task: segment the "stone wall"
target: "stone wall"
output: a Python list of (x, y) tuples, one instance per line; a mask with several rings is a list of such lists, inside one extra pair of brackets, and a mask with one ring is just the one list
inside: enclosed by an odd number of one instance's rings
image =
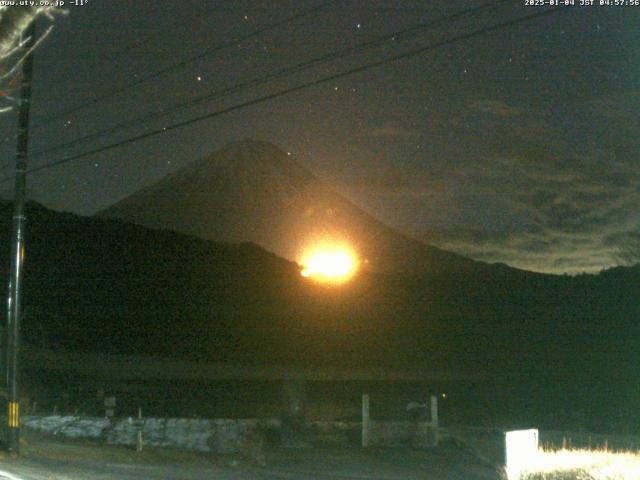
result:
[[(113, 445), (135, 446), (138, 429), (141, 425), (145, 445), (158, 447), (173, 448), (225, 454), (238, 452), (250, 445), (257, 438), (273, 437), (279, 438), (281, 427), (281, 421), (277, 419), (205, 419), (173, 418), (146, 418), (139, 425), (135, 418), (114, 418), (52, 415), (50, 416), (24, 416), (22, 420), (25, 427), (45, 433), (73, 439), (91, 439)], [(432, 430), (427, 423), (372, 421), (371, 430), (371, 446), (391, 446), (408, 445), (416, 447), (425, 447), (433, 444)], [(342, 422), (316, 421), (306, 423), (304, 434), (309, 443), (336, 443), (360, 445), (361, 422)]]
[[(227, 454), (239, 452), (260, 431), (280, 429), (280, 421), (275, 419), (225, 419), (147, 418), (141, 423), (145, 445)], [(115, 445), (135, 445), (139, 424), (132, 418), (111, 419), (99, 417), (56, 416), (23, 416), (23, 425), (30, 429), (67, 438), (78, 439), (83, 438), (96, 440)]]

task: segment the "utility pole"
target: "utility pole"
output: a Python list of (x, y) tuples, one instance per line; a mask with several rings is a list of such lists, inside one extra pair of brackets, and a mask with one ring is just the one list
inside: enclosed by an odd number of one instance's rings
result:
[(27, 55), (23, 63), (20, 96), (17, 140), (13, 224), (13, 234), (11, 254), (11, 265), (8, 294), (7, 329), (7, 352), (8, 434), (7, 445), (9, 451), (19, 455), (20, 447), (20, 420), (18, 378), (19, 370), (19, 331), (21, 316), (21, 301), (25, 240), (24, 230), (25, 226), (25, 200), (29, 120), (33, 63), (33, 47), (35, 43), (36, 28), (34, 19), (29, 27), (23, 32), (22, 41)]

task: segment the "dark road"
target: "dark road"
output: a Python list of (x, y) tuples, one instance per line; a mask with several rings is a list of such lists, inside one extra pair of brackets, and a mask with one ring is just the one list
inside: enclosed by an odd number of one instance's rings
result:
[(224, 457), (148, 448), (141, 455), (129, 449), (85, 443), (62, 441), (29, 433), (23, 446), (21, 458), (4, 457), (0, 461), (0, 479), (39, 480), (142, 480), (190, 480), (214, 478), (220, 480), (244, 479), (248, 480), (297, 479), (303, 480), (358, 479), (395, 480), (406, 479), (455, 480), (496, 480), (500, 477), (495, 470), (479, 463), (470, 455), (448, 446), (430, 450), (392, 449), (363, 449), (352, 447), (315, 447), (303, 449), (271, 449), (266, 452), (266, 467), (257, 467), (239, 457)]

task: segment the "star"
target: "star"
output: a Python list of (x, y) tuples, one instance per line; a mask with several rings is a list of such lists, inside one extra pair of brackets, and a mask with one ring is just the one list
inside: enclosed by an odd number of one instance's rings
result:
[[(211, 9), (212, 15), (205, 18), (201, 9), (182, 9), (179, 16), (194, 32), (190, 41), (181, 31), (157, 48), (158, 36), (118, 30), (119, 13), (90, 18), (103, 35), (96, 36), (92, 29), (61, 29), (47, 40), (47, 64), (36, 61), (37, 68), (52, 67), (39, 81), (43, 87), (56, 82), (56, 92), (34, 89), (33, 123), (52, 126), (33, 131), (35, 151), (90, 135), (73, 153), (83, 154), (151, 130), (161, 134), (124, 144), (148, 167), (143, 173), (135, 163), (117, 161), (129, 149), (86, 155), (86, 162), (67, 162), (50, 176), (38, 173), (37, 192), (47, 203), (90, 215), (173, 170), (173, 157), (181, 168), (188, 161), (224, 148), (227, 143), (256, 136), (282, 148), (285, 156), (293, 158), (292, 148), (322, 174), (339, 168), (343, 153), (370, 169), (395, 188), (394, 178), (381, 175), (387, 164), (401, 163), (420, 170), (429, 161), (444, 177), (439, 203), (417, 202), (409, 189), (388, 201), (387, 192), (367, 185), (365, 206), (423, 236), (430, 222), (446, 222), (446, 216), (465, 208), (464, 216), (454, 219), (464, 228), (481, 227), (490, 220), (506, 229), (513, 222), (551, 222), (524, 236), (549, 235), (555, 240), (556, 216), (566, 213), (550, 199), (534, 197), (543, 174), (529, 173), (530, 165), (549, 161), (550, 172), (543, 172), (552, 184), (543, 188), (554, 192), (564, 180), (564, 163), (552, 159), (575, 150), (598, 166), (609, 155), (635, 155), (634, 145), (623, 138), (629, 134), (623, 120), (629, 109), (625, 97), (634, 98), (632, 77), (623, 47), (632, 48), (633, 26), (613, 9), (602, 17), (585, 12), (570, 20), (524, 21), (517, 29), (503, 29), (478, 36), (478, 40), (460, 42), (406, 62), (390, 62), (349, 77), (335, 75), (430, 43), (448, 42), (458, 32), (444, 28), (411, 41), (403, 31), (407, 27), (448, 13), (447, 2), (434, 2), (427, 10), (415, 7), (419, 2), (374, 2), (381, 9), (328, 8), (316, 11), (317, 2), (238, 2), (237, 9)], [(181, 121), (205, 115), (204, 108), (190, 104), (190, 96), (209, 88), (220, 78), (228, 89), (282, 69), (293, 70), (299, 52), (316, 59), (342, 46), (324, 44), (323, 38), (365, 41), (375, 29), (386, 41), (365, 55), (343, 55), (338, 63), (318, 62), (313, 73), (281, 78), (261, 91), (247, 89), (246, 101), (321, 77), (318, 87), (302, 89), (288, 100), (265, 99), (263, 108), (243, 108), (237, 117), (224, 113), (211, 128), (203, 123), (185, 124), (183, 131), (173, 127)], [(475, 172), (474, 168), (496, 169), (497, 174), (483, 176), (472, 193), (493, 206), (477, 220), (468, 197), (447, 201), (460, 191), (458, 171)], [(158, 10), (158, 17), (140, 3), (131, 2), (132, 22), (166, 27), (172, 14)], [(151, 115), (163, 115), (112, 138), (106, 127), (129, 123), (129, 114)], [(542, 251), (522, 252), (523, 264), (542, 269), (564, 253), (544, 255)], [(71, 46), (96, 41), (83, 47), (90, 51), (104, 51), (111, 63), (86, 61)], [(0, 141), (7, 136), (5, 157), (13, 153), (13, 118), (7, 117)], [(543, 140), (545, 124), (571, 129), (570, 134)], [(517, 200), (505, 199), (505, 209), (494, 208), (489, 192), (507, 192)], [(518, 191), (493, 179), (510, 175), (505, 166), (518, 173)], [(240, 94), (219, 107), (212, 101), (207, 113), (246, 103)], [(80, 91), (63, 96), (65, 80), (76, 79), (84, 81)], [(361, 185), (356, 167), (344, 173), (346, 186)], [(84, 179), (95, 185), (106, 172), (115, 176), (99, 190), (84, 186)], [(78, 110), (99, 98), (100, 116)], [(219, 40), (226, 50), (198, 60), (200, 53), (210, 52)], [(183, 104), (191, 109), (173, 117), (168, 106)], [(506, 259), (516, 258), (515, 248), (501, 245)], [(174, 63), (182, 69), (174, 75), (159, 75)], [(44, 163), (68, 156), (65, 151), (40, 160)], [(615, 87), (621, 97), (609, 100), (605, 90)], [(585, 54), (571, 57), (573, 46), (565, 42), (574, 42)], [(576, 186), (576, 202), (591, 199)], [(578, 168), (591, 169), (591, 162), (574, 160)], [(488, 236), (484, 240), (493, 247), (503, 240)], [(303, 4), (315, 11), (299, 22), (306, 9)], [(564, 232), (556, 243), (565, 251)], [(376, 167), (365, 161), (374, 152)], [(120, 55), (120, 36), (128, 54)], [(117, 59), (114, 75), (105, 74)], [(584, 98), (604, 99), (583, 105)], [(105, 130), (104, 141), (92, 134)], [(601, 36), (607, 36), (606, 45), (597, 45)], [(615, 195), (628, 195), (622, 185)], [(617, 133), (615, 127), (619, 120), (624, 130)], [(268, 116), (270, 107), (282, 114)], [(538, 203), (527, 207), (530, 196)], [(584, 190), (597, 189), (589, 182)], [(295, 3), (296, 13), (288, 11)]]

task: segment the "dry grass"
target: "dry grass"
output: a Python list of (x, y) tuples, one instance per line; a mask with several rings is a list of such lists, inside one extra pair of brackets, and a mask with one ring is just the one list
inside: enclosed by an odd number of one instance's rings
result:
[(604, 450), (566, 450), (539, 450), (538, 456), (526, 472), (520, 474), (519, 480), (640, 480), (640, 453), (634, 452), (615, 452)]

